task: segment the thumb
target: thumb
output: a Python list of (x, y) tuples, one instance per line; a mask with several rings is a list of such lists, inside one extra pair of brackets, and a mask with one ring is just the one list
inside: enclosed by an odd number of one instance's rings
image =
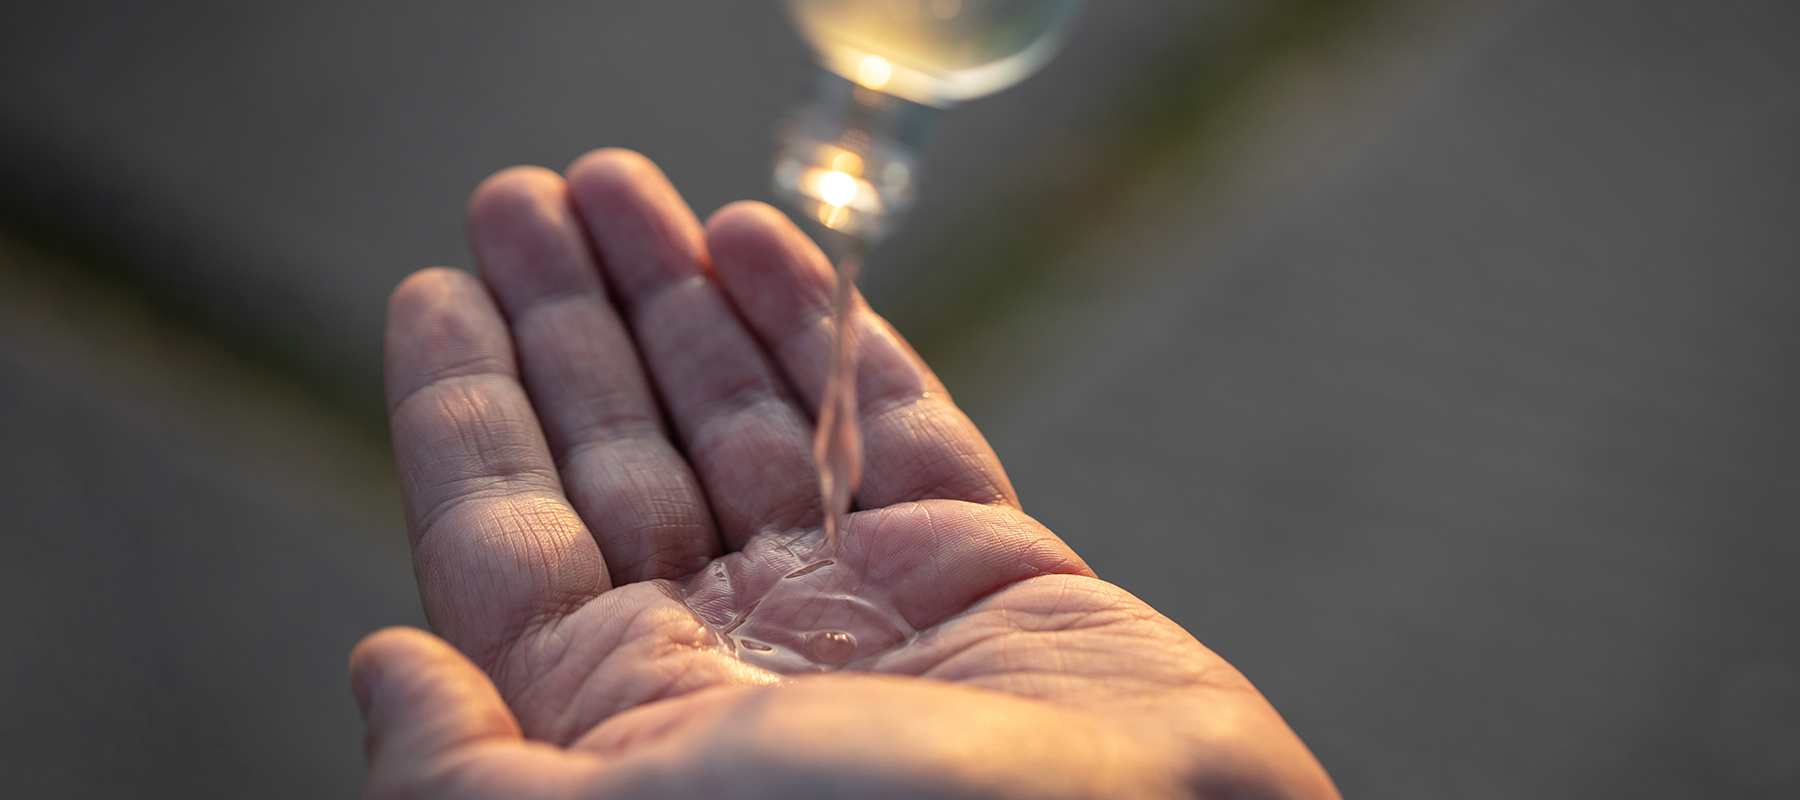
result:
[(369, 796), (380, 797), (395, 789), (402, 796), (425, 786), (457, 782), (450, 756), (457, 751), (485, 744), (521, 745), (520, 727), (488, 676), (447, 642), (420, 629), (393, 626), (373, 633), (361, 641), (350, 655), (350, 681), (365, 720), (369, 763)]

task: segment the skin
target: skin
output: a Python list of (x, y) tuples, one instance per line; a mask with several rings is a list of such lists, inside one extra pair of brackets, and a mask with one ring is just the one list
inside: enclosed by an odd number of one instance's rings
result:
[(1164, 616), (1096, 576), (1060, 539), (1024, 513), (994, 453), (908, 344), (859, 301), (859, 403), (867, 456), (864, 481), (842, 536), (836, 570), (887, 596), (920, 636), (841, 672), (787, 678), (734, 660), (673, 588), (761, 533), (817, 527), (822, 519), (810, 454), (810, 418), (824, 378), (832, 271), (821, 252), (779, 212), (756, 203), (731, 204), (702, 226), (657, 168), (637, 153), (603, 149), (581, 158), (563, 176), (533, 167), (501, 171), (473, 193), (468, 222), (482, 277), (439, 268), (411, 275), (393, 293), (387, 337), (387, 391), (417, 573), (432, 633), (397, 627), (370, 634), (351, 654), (352, 685), (367, 720), (370, 798), (852, 797), (1076, 797), (1337, 798), (1336, 789), (1312, 755), (1243, 675)]

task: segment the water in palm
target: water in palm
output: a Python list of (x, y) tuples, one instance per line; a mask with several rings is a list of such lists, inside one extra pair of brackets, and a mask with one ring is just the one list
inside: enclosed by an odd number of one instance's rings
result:
[(855, 275), (862, 259), (858, 249), (840, 259), (834, 300), (826, 379), (817, 408), (814, 447), (823, 517), (822, 527), (809, 530), (763, 532), (741, 550), (715, 562), (686, 585), (686, 603), (716, 632), (722, 646), (747, 663), (790, 674), (851, 667), (911, 638), (916, 633), (881, 590), (864, 585), (862, 577), (844, 568), (836, 557), (843, 542), (840, 525), (849, 512), (861, 475), (862, 449), (856, 411), (856, 340), (854, 326), (846, 323), (853, 303)]

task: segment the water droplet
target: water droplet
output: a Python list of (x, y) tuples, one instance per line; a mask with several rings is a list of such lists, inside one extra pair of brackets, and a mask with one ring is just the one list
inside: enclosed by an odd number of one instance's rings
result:
[(751, 615), (755, 612), (761, 600), (752, 603), (742, 611), (720, 632), (724, 634), (730, 634), (749, 620)]
[(774, 650), (772, 646), (752, 640), (746, 639), (741, 639), (740, 644), (744, 647), (751, 650), (766, 652)]
[(857, 645), (855, 637), (846, 631), (828, 630), (809, 633), (804, 636), (802, 649), (805, 656), (815, 663), (834, 666), (846, 662), (856, 653)]
[(792, 579), (801, 577), (833, 564), (836, 562), (832, 559), (826, 559), (826, 560), (809, 565), (796, 570), (784, 576), (784, 579)]

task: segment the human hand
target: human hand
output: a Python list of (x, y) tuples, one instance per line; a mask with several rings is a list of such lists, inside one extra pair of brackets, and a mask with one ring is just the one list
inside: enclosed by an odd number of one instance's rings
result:
[(867, 460), (857, 508), (840, 531), (833, 575), (859, 592), (881, 597), (917, 634), (834, 672), (783, 676), (733, 658), (719, 631), (683, 602), (683, 585), (712, 569), (755, 571), (745, 548), (822, 524), (808, 420), (823, 381), (833, 273), (816, 246), (775, 210), (748, 202), (725, 207), (702, 228), (658, 170), (636, 153), (599, 150), (576, 162), (564, 177), (529, 167), (500, 172), (475, 191), (468, 220), (483, 279), (448, 270), (423, 270), (402, 283), (391, 300), (386, 357), (392, 431), (422, 598), (435, 635), (399, 627), (371, 634), (351, 654), (352, 683), (368, 722), (369, 796), (467, 798), (754, 797), (1337, 797), (1322, 768), (1244, 676), (1168, 619), (1095, 575), (1061, 540), (1023, 513), (993, 452), (905, 342), (863, 304), (853, 311), (860, 341), (859, 400)]

